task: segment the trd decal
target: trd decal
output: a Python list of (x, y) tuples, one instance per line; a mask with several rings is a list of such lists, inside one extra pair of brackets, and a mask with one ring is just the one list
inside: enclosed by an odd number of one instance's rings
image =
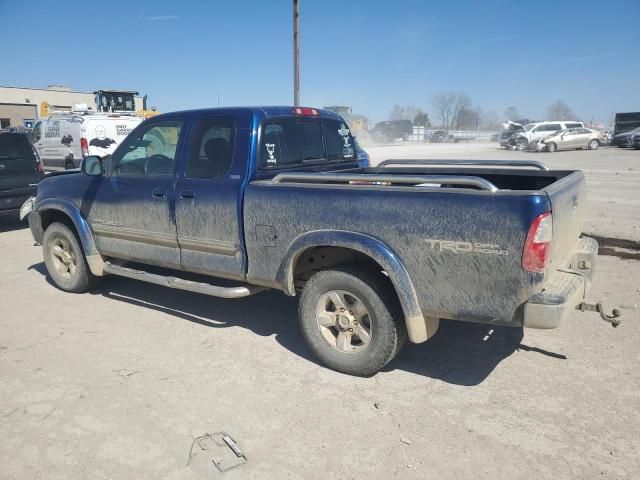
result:
[(440, 252), (449, 252), (459, 254), (468, 253), (472, 253), (496, 255), (508, 255), (508, 251), (495, 244), (477, 243), (458, 241), (434, 239), (425, 239), (426, 242), (430, 249)]

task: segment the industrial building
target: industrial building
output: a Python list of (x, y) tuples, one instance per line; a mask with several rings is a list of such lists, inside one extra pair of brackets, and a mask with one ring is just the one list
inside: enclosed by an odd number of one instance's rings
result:
[[(0, 86), (0, 129), (11, 127), (21, 127), (32, 128), (39, 118), (48, 116), (51, 111), (71, 111), (75, 105), (85, 104), (90, 111), (98, 111), (102, 109), (96, 103), (96, 93), (108, 90), (100, 90), (92, 92), (73, 91), (70, 87), (58, 85), (50, 85), (45, 88), (31, 88), (8, 86)], [(146, 111), (146, 96), (142, 97), (135, 91), (118, 90), (119, 94), (131, 99), (135, 103), (125, 110), (138, 111)]]

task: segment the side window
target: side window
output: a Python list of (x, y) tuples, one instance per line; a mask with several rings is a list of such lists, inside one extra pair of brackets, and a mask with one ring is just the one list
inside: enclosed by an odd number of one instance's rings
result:
[(181, 121), (167, 121), (150, 124), (128, 137), (110, 159), (112, 175), (125, 176), (145, 176), (170, 175), (173, 173), (174, 160), (181, 128)]
[(551, 124), (547, 125), (547, 130), (551, 132), (559, 131), (563, 129), (562, 128), (560, 124)]
[(571, 136), (576, 135), (577, 131), (576, 129), (569, 129), (567, 130), (566, 131), (566, 135)]
[(197, 120), (192, 136), (187, 165), (186, 176), (190, 178), (203, 179), (210, 179), (219, 177), (225, 174), (231, 168), (235, 136), (235, 124), (232, 119), (219, 117), (210, 117)]
[(583, 125), (579, 123), (566, 123), (566, 128), (581, 128)]
[(271, 167), (284, 166), (300, 162), (301, 150), (297, 127), (296, 119), (292, 118), (270, 120), (263, 127), (261, 142), (261, 163), (263, 167)]
[(42, 133), (42, 123), (38, 122), (35, 126), (33, 130), (31, 135), (32, 139), (32, 143), (36, 143), (37, 142), (41, 139)]
[(350, 130), (345, 123), (335, 120), (323, 120), (323, 128), (326, 147), (327, 151), (327, 155), (330, 161), (341, 160), (347, 160), (353, 158), (355, 153), (355, 140), (351, 134)]

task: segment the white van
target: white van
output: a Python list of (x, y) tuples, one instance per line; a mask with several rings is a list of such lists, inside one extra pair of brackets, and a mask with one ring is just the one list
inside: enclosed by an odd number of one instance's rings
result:
[(143, 119), (137, 116), (124, 114), (88, 113), (84, 114), (72, 113), (63, 113), (44, 118), (37, 122), (31, 135), (33, 145), (40, 157), (46, 169), (65, 169), (78, 168), (82, 159), (89, 155), (97, 155), (101, 157), (111, 154), (122, 141)]

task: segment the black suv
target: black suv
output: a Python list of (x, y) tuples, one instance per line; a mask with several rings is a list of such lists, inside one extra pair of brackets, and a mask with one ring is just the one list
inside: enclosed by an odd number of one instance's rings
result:
[(36, 195), (38, 182), (43, 178), (44, 172), (42, 164), (27, 135), (22, 133), (8, 133), (0, 132), (0, 213), (18, 213), (21, 206), (30, 196)]

